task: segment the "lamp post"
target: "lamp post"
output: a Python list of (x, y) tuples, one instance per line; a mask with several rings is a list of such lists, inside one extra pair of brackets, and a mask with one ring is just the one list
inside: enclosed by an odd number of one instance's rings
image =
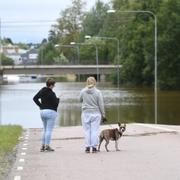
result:
[(2, 48), (1, 35), (1, 17), (0, 20), (0, 69), (1, 71), (2, 61)]
[[(77, 63), (79, 66), (80, 62), (80, 53), (79, 46), (76, 46), (77, 52)], [(73, 46), (77, 43), (73, 42), (70, 42), (70, 46), (73, 47), (75, 47)], [(78, 82), (80, 82), (80, 74), (78, 72)]]
[(96, 68), (97, 78), (97, 82), (99, 82), (99, 66), (98, 53), (98, 48), (96, 44), (80, 43), (72, 42), (69, 44), (74, 45), (78, 45), (82, 46), (80, 45), (84, 46), (88, 45), (86, 46), (90, 45), (94, 45), (96, 50)]
[[(119, 75), (120, 69), (120, 65), (119, 67), (120, 63), (120, 44), (119, 39), (115, 37), (111, 37), (97, 36), (93, 36), (94, 38), (108, 40), (113, 40), (117, 42), (117, 87), (119, 91), (120, 89), (120, 85), (119, 83), (120, 79)], [(119, 109), (117, 106), (118, 110), (117, 108), (118, 116), (118, 122), (120, 122), (120, 114)], [(86, 35), (85, 37), (86, 39), (90, 39), (91, 37), (90, 35)], [(120, 100), (120, 92), (119, 94), (119, 102)], [(120, 101), (119, 104), (120, 106)]]
[[(117, 65), (119, 70), (120, 60), (120, 43), (118, 38), (114, 37), (106, 37), (98, 36), (94, 36), (94, 38), (102, 39), (109, 40), (115, 40), (117, 43), (117, 57), (118, 60), (117, 63), (118, 61)], [(118, 72), (117, 81), (118, 82), (117, 85), (119, 89), (119, 74)], [(86, 39), (90, 39), (92, 37), (90, 35), (86, 35), (85, 37)], [(119, 66), (118, 64), (119, 62)]]
[[(141, 10), (126, 10), (124, 11), (118, 10), (118, 12), (123, 13), (146, 13), (152, 15), (154, 19), (154, 114), (155, 124), (159, 123), (157, 121), (157, 18), (155, 14), (151, 11)], [(117, 11), (113, 9), (111, 9), (106, 12), (108, 13), (114, 13)]]
[[(77, 63), (79, 66), (80, 62), (80, 53), (79, 46), (76, 46), (77, 50)], [(73, 42), (71, 42), (70, 45), (61, 45), (59, 46), (66, 47), (72, 47), (70, 48), (74, 47), (73, 48), (75, 47)]]
[[(110, 37), (98, 36), (92, 36), (95, 38), (109, 40), (115, 40), (117, 43), (117, 53), (118, 59), (119, 61), (120, 53), (120, 43), (118, 38), (114, 37)], [(86, 35), (85, 37), (86, 39), (90, 39), (92, 37), (90, 35)]]
[[(74, 48), (74, 46), (72, 45), (65, 45), (57, 44), (53, 47), (61, 47), (70, 48)], [(77, 63), (79, 66), (80, 58), (79, 52), (79, 48), (77, 45)], [(80, 74), (78, 74), (78, 82), (80, 82)]]
[[(54, 48), (55, 46), (56, 48), (59, 47), (71, 48), (75, 48), (74, 47), (73, 45), (67, 45), (55, 44)], [(80, 59), (79, 51), (79, 47), (77, 47), (77, 59), (78, 59), (77, 61), (78, 65), (80, 60), (79, 57)]]
[(1, 17), (0, 20), (0, 86), (3, 82), (3, 78), (2, 65), (2, 57), (3, 49), (1, 35)]
[(1, 56), (2, 52), (2, 46), (1, 42), (2, 44), (1, 39), (1, 19), (0, 17), (0, 126), (2, 123), (2, 121), (1, 110), (2, 105), (1, 107), (2, 104), (1, 103), (2, 102), (1, 97), (1, 84), (3, 80), (2, 73), (1, 75), (1, 70), (2, 66), (1, 68), (2, 64), (2, 54)]

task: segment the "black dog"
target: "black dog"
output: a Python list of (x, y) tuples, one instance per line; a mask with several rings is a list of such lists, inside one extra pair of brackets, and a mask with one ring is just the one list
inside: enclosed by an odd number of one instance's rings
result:
[(105, 140), (106, 141), (105, 146), (107, 152), (109, 151), (107, 147), (108, 143), (109, 145), (109, 140), (115, 141), (115, 145), (116, 151), (119, 151), (118, 146), (118, 140), (122, 135), (123, 133), (126, 129), (126, 124), (122, 125), (119, 123), (118, 122), (119, 130), (118, 128), (110, 129), (106, 129), (101, 132), (99, 138), (99, 142), (98, 151), (100, 151), (100, 147), (103, 140)]

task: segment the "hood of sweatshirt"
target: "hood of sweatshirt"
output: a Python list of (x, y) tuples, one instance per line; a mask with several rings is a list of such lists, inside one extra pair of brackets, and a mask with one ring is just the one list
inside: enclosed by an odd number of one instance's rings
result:
[(91, 88), (86, 88), (85, 92), (88, 94), (92, 94), (95, 93), (95, 87)]

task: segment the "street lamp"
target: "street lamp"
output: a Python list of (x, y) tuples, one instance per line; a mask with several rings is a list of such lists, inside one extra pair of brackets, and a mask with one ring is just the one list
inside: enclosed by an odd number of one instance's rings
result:
[[(155, 14), (151, 11), (141, 10), (126, 10), (124, 11), (118, 10), (118, 12), (123, 13), (146, 13), (152, 15), (154, 19), (154, 112), (155, 124), (157, 124), (157, 18)], [(108, 13), (115, 13), (116, 11), (117, 10), (111, 9), (106, 12)]]
[[(0, 20), (0, 69), (1, 71), (2, 61), (2, 48), (1, 35), (1, 17)], [(0, 78), (1, 78), (1, 77), (0, 76)]]
[[(56, 48), (61, 47), (70, 48), (74, 48), (74, 46), (72, 45), (65, 45), (59, 44), (55, 44), (54, 47)], [(78, 65), (80, 60), (79, 57), (80, 57), (79, 54), (79, 47), (77, 47), (77, 63)]]
[[(56, 44), (53, 46), (57, 48), (58, 47), (72, 48), (74, 48), (73, 44), (71, 45), (64, 45), (60, 44)], [(80, 58), (79, 52), (79, 48), (77, 45), (77, 63), (79, 66)], [(78, 82), (80, 82), (80, 74), (78, 74)]]
[(82, 43), (71, 42), (70, 44), (73, 45), (78, 45), (82, 46), (80, 45), (84, 46), (88, 45), (86, 46), (90, 45), (94, 45), (96, 50), (96, 68), (97, 78), (97, 82), (99, 82), (99, 66), (98, 53), (98, 48), (96, 44)]
[[(98, 36), (92, 36), (95, 38), (109, 40), (115, 40), (117, 43), (117, 53), (118, 59), (119, 61), (120, 53), (120, 43), (118, 38), (114, 37), (110, 37)], [(93, 38), (89, 35), (86, 35), (85, 38), (88, 39)]]
[[(1, 88), (1, 84), (3, 81), (3, 77), (1, 73), (1, 69), (2, 67), (1, 68), (2, 64), (2, 54), (1, 56), (2, 52), (2, 46), (1, 42), (2, 44), (1, 39), (1, 17), (0, 20), (0, 88)], [(1, 103), (2, 100), (1, 99), (1, 93), (0, 94), (0, 126), (2, 123), (1, 110), (2, 105), (1, 107), (2, 104)], [(1, 89), (0, 90), (1, 92)]]
[[(77, 63), (79, 66), (80, 62), (80, 53), (79, 46), (76, 46), (77, 54)], [(59, 46), (66, 47), (72, 47), (70, 48), (74, 47), (73, 48), (75, 47), (74, 44), (69, 43), (71, 44), (69, 45), (61, 45)], [(78, 82), (80, 82), (80, 75), (78, 72)], [(75, 62), (75, 64), (76, 64), (76, 63)]]
[[(76, 46), (77, 52), (77, 63), (79, 66), (80, 62), (80, 53), (79, 46)], [(74, 44), (75, 46), (75, 42), (71, 42), (70, 45), (66, 45), (66, 46), (71, 47), (75, 47)]]
[[(117, 43), (117, 57), (118, 60), (117, 63), (118, 61), (117, 65), (119, 70), (120, 60), (120, 43), (118, 38), (114, 37), (110, 37), (96, 36), (92, 36), (95, 38), (100, 39), (111, 40), (115, 40)], [(118, 82), (117, 84), (119, 89), (119, 73), (118, 72), (117, 82)], [(85, 37), (86, 39), (90, 39), (92, 37), (90, 35), (86, 35)], [(119, 66), (118, 64), (119, 62)]]
[[(117, 43), (117, 60), (118, 58), (117, 63), (117, 87), (119, 91), (120, 89), (120, 85), (119, 83), (120, 79), (119, 75), (120, 69), (120, 65), (119, 67), (120, 63), (120, 44), (119, 39), (115, 37), (111, 37), (97, 36), (93, 36), (94, 38), (108, 40), (115, 40)], [(118, 123), (120, 120), (120, 114), (118, 106), (117, 109), (118, 107), (117, 113), (118, 111)], [(90, 35), (86, 35), (85, 37), (86, 39), (90, 39), (91, 37)], [(120, 100), (120, 92), (119, 94), (119, 102)], [(120, 106), (120, 101), (119, 104)]]

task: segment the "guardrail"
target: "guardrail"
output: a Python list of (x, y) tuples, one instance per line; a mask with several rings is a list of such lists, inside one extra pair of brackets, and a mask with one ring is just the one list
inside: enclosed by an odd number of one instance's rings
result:
[[(3, 75), (7, 74), (36, 74), (47, 75), (54, 74), (52, 75), (70, 74), (96, 74), (97, 70), (97, 66), (95, 65), (28, 65), (24, 66), (20, 65), (16, 65), (14, 66), (1, 66), (1, 71)], [(113, 72), (113, 71), (122, 67), (121, 65), (98, 65), (99, 70), (99, 74), (109, 74)]]

